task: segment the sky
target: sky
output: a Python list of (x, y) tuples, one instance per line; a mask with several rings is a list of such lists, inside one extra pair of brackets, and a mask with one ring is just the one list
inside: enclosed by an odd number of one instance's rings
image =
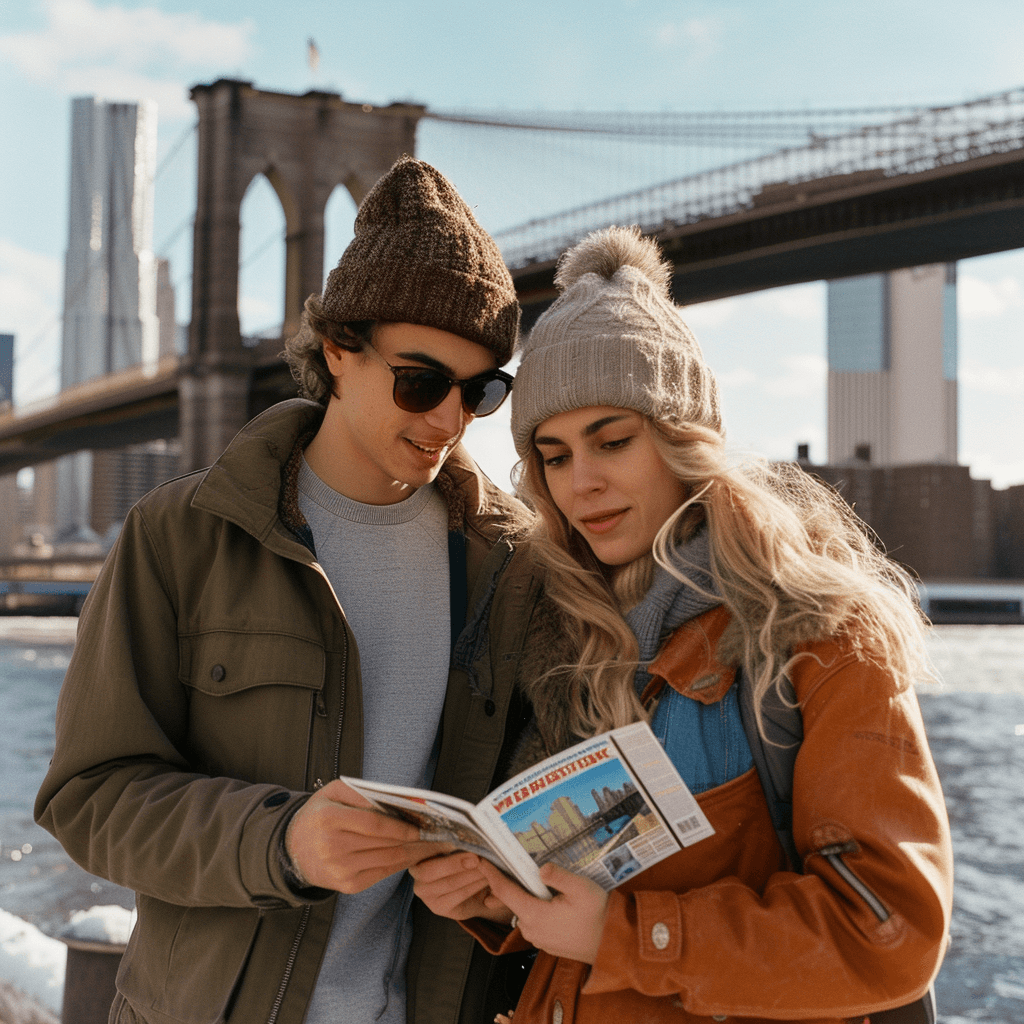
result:
[[(57, 386), (69, 167), (70, 99), (87, 94), (114, 100), (155, 99), (160, 110), (154, 248), (171, 260), (179, 320), (188, 320), (195, 179), (195, 110), (188, 97), (189, 86), (226, 77), (246, 79), (259, 88), (300, 93), (312, 88), (332, 90), (355, 102), (414, 101), (434, 110), (708, 112), (952, 104), (1024, 85), (1024, 6), (1017, 0), (884, 0), (803, 3), (744, 0), (524, 0), (511, 6), (458, 0), (360, 3), (163, 0), (26, 0), (0, 9), (0, 313), (0, 333), (16, 334), (15, 399), (20, 405), (53, 393)], [(684, 312), (720, 382), (728, 441), (738, 451), (792, 459), (798, 443), (810, 443), (811, 461), (825, 461), (825, 285), (810, 283), (692, 306)], [(421, 122), (416, 151), (451, 177), (486, 228), (495, 231), (590, 199), (682, 175), (708, 153), (594, 150), (582, 161), (565, 141), (543, 148), (522, 136)], [(960, 461), (999, 487), (1024, 481), (1024, 249), (961, 261), (959, 268)], [(269, 185), (261, 177), (252, 184), (243, 206), (240, 312), (245, 333), (258, 333), (280, 322), (283, 218)], [(504, 410), (473, 425), (466, 441), (489, 475), (505, 486), (514, 457)], [(329, 204), (325, 265), (332, 266), (351, 235), (353, 202), (340, 188)], [(321, 56), (315, 72), (306, 60), (311, 37)]]

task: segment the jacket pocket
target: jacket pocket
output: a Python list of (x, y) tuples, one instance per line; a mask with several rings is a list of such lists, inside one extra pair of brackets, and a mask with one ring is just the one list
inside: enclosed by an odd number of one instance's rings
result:
[(306, 759), (313, 702), (324, 686), (326, 657), (322, 645), (287, 634), (220, 630), (179, 636), (179, 679), (189, 694), (188, 757), (197, 770), (210, 775), (224, 775), (250, 782), (267, 782), (296, 789), (305, 789)]
[(234, 908), (182, 907), (138, 895), (139, 918), (118, 972), (117, 990), (132, 1006), (120, 1008), (124, 1022), (140, 1019), (161, 1024), (215, 1024), (224, 1020), (247, 965), (261, 920), (260, 911)]

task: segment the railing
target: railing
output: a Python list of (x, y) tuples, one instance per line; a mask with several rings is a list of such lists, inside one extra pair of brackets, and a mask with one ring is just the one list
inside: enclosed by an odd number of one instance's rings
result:
[(873, 177), (890, 178), (1024, 148), (1024, 87), (959, 105), (926, 109), (879, 123), (846, 130), (831, 136), (815, 136), (810, 143), (695, 174), (532, 221), (494, 235), (511, 269), (551, 260), (590, 231), (613, 224), (638, 224), (645, 233), (734, 214), (789, 196), (793, 187), (804, 183), (817, 192), (840, 176), (850, 184)]

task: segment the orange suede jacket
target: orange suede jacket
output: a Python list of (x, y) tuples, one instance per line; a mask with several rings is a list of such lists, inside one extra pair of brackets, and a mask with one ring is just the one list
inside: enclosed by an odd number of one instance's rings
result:
[[(914, 692), (899, 690), (888, 675), (832, 641), (809, 644), (791, 674), (803, 713), (804, 735), (794, 772), (794, 835), (805, 873), (788, 871), (755, 769), (696, 797), (716, 833), (647, 870), (609, 894), (608, 915), (594, 966), (539, 953), (515, 1014), (515, 1024), (679, 1024), (701, 1020), (859, 1022), (873, 1011), (909, 1003), (924, 993), (937, 974), (946, 945), (952, 898), (952, 860), (947, 815)], [(665, 684), (704, 704), (720, 701), (734, 681), (735, 670), (714, 660), (715, 646), (730, 620), (721, 606), (680, 627), (653, 662), (648, 695)], [(525, 948), (518, 930), (506, 936), (474, 922), (470, 929), (494, 953)]]

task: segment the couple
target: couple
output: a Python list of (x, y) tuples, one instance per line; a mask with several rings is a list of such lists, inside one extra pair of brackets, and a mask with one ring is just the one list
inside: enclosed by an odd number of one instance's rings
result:
[[(910, 582), (875, 550), (843, 503), (798, 471), (735, 464), (726, 457), (714, 378), (673, 303), (658, 247), (626, 228), (594, 234), (562, 258), (558, 298), (522, 343), (511, 413), (526, 508), (489, 484), (458, 443), (471, 419), (494, 411), (513, 388), (503, 366), (518, 338), (519, 307), (500, 253), (447, 180), (427, 164), (403, 157), (360, 206), (354, 239), (288, 345), (288, 358), (308, 400), (281, 403), (247, 425), (212, 468), (159, 487), (133, 510), (88, 600), (58, 710), (56, 752), (36, 805), (37, 818), (87, 870), (137, 890), (138, 923), (121, 966), (111, 1022), (482, 1024), (515, 1008), (515, 1024), (746, 1019), (840, 1021), (913, 1000), (932, 982), (943, 951), (952, 899), (947, 821), (911, 684), (925, 671), (921, 621)], [(646, 717), (717, 831), (608, 893), (549, 864), (543, 873), (556, 898), (539, 902), (469, 853), (438, 857), (411, 826), (371, 811), (335, 777), (341, 773), (448, 792), (476, 802), (502, 779), (590, 734)], [(804, 720), (792, 821), (800, 874), (786, 866), (739, 718), (737, 669), (761, 702), (791, 682)]]

